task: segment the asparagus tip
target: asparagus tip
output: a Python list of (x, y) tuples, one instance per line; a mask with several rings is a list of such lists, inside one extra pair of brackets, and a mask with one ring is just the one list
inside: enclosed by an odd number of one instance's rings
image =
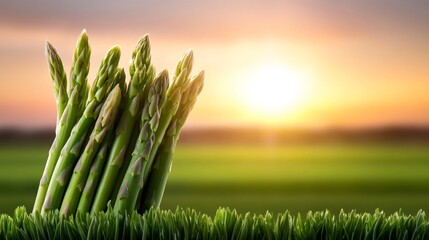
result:
[(168, 78), (169, 76), (168, 71), (165, 69), (163, 70), (159, 73), (158, 78)]
[(205, 75), (205, 71), (203, 70), (201, 70), (194, 78), (194, 80), (199, 79), (204, 79)]
[(203, 70), (199, 72), (197, 76), (195, 76), (193, 81), (199, 81), (197, 82), (198, 84), (198, 90), (197, 92), (198, 94), (201, 93), (204, 83), (205, 71)]
[(185, 54), (185, 58), (193, 58), (193, 49), (188, 49)]
[(45, 45), (45, 49), (48, 50), (53, 48), (53, 45), (47, 40), (46, 39)]
[(185, 53), (184, 59), (183, 57), (182, 67), (188, 66), (190, 67), (192, 66), (193, 58), (193, 51), (194, 50), (190, 49)]
[(83, 29), (79, 37), (77, 42), (79, 43), (81, 42), (85, 42), (87, 45), (88, 40), (88, 36), (86, 30), (87, 29)]
[(55, 47), (47, 40), (46, 39), (45, 46), (45, 55), (49, 57), (53, 55), (52, 53), (54, 53), (54, 55), (57, 55)]
[(111, 50), (115, 51), (119, 51), (120, 53), (120, 48), (119, 44), (116, 44), (112, 46), (111, 49)]

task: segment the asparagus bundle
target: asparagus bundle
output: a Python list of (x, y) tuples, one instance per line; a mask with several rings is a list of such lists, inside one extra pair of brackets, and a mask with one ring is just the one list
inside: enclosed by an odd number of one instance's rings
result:
[(169, 84), (168, 72), (164, 70), (155, 78), (155, 69), (151, 62), (149, 35), (146, 35), (139, 40), (133, 53), (129, 69), (130, 81), (126, 83), (126, 75), (123, 69), (118, 67), (120, 56), (120, 48), (116, 45), (110, 49), (101, 63), (94, 84), (89, 88), (87, 81), (89, 66), (90, 49), (85, 29), (78, 40), (74, 54), (72, 68), (69, 78), (69, 87), (67, 91), (67, 79), (61, 59), (52, 44), (46, 43), (46, 52), (51, 77), (53, 82), (57, 107), (57, 117), (56, 136), (51, 148), (39, 186), (34, 206), (33, 213), (40, 212), (44, 214), (58, 208), (63, 215), (73, 215), (79, 212), (84, 213), (88, 212), (95, 213), (106, 210), (109, 202), (115, 211), (120, 213), (131, 212), (138, 208), (146, 210), (153, 206), (159, 208), (171, 166), (173, 153), (182, 127), (202, 88), (204, 75), (203, 71), (191, 80), (190, 76), (193, 63), (193, 52), (189, 50), (179, 62), (175, 70), (172, 83)]
[(60, 205), (63, 198), (57, 196), (63, 194), (67, 185), (76, 160), (80, 154), (80, 149), (86, 139), (86, 135), (88, 131), (92, 126), (99, 114), (104, 101), (106, 97), (114, 86), (121, 81), (119, 78), (125, 76), (122, 74), (117, 74), (117, 79), (112, 75), (116, 70), (119, 61), (120, 51), (118, 46), (114, 46), (107, 54), (101, 65), (96, 79), (89, 95), (85, 110), (85, 111), (75, 126), (62, 150), (52, 175), (52, 179), (49, 184), (43, 205), (42, 212), (47, 209), (57, 209)]

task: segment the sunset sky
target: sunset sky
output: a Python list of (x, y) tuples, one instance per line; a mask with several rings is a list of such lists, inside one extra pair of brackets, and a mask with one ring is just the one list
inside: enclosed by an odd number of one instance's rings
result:
[(194, 49), (195, 63), (194, 73), (203, 68), (206, 72), (205, 87), (189, 120), (188, 126), (249, 125), (269, 125), (311, 127), (335, 126), (340, 127), (360, 127), (399, 124), (429, 124), (429, 0), (358, 0), (324, 1), (317, 0), (217, 1), (194, 0), (182, 1), (103, 1), (1, 0), (0, 8), (0, 127), (53, 127), (56, 119), (54, 94), (44, 53), (44, 44), (47, 39), (58, 49), (68, 74), (76, 39), (83, 28), (87, 30), (92, 48), (90, 82), (94, 79), (99, 64), (106, 51), (114, 44), (120, 44), (122, 51), (121, 65), (127, 69), (133, 48), (140, 36), (149, 33), (152, 46), (152, 60), (159, 73), (165, 67), (171, 72), (179, 58), (190, 48)]

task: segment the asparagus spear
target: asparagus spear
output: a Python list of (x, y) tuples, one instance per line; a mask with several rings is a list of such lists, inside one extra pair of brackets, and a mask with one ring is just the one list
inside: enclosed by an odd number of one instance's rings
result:
[(61, 213), (67, 216), (76, 212), (76, 210), (82, 190), (83, 190), (92, 161), (101, 143), (110, 129), (113, 127), (121, 99), (121, 91), (118, 84), (109, 95), (103, 106), (87, 144), (74, 169), (74, 171), (67, 188), (61, 207)]
[[(91, 49), (88, 43), (88, 39), (87, 34), (85, 28), (78, 39), (78, 43), (75, 50), (73, 58), (73, 62), (72, 67), (70, 73), (70, 85), (69, 89), (70, 91), (75, 88), (81, 89), (79, 92), (80, 99), (84, 100), (80, 102), (79, 108), (78, 115), (82, 114), (85, 108), (85, 102), (87, 98), (87, 77), (89, 72), (90, 66), (90, 61), (89, 63), (90, 57)], [(86, 42), (86, 44), (79, 44), (79, 42)]]
[(142, 187), (143, 173), (148, 160), (151, 149), (154, 142), (154, 136), (157, 129), (160, 117), (160, 110), (165, 100), (166, 91), (167, 91), (169, 83), (168, 72), (164, 69), (154, 81), (150, 88), (148, 95), (147, 102), (143, 109), (140, 124), (140, 132), (133, 152), (132, 157), (121, 185), (114, 207), (115, 211), (122, 212), (126, 211), (129, 212), (133, 211), (137, 201), (138, 194)]
[(171, 170), (173, 153), (180, 135), (181, 130), (186, 120), (196, 101), (198, 95), (201, 91), (203, 86), (204, 72), (202, 71), (193, 79), (188, 89), (183, 93), (179, 107), (168, 128), (161, 145), (160, 146), (157, 151), (153, 166), (150, 172), (149, 177), (145, 185), (142, 193), (141, 208), (144, 212), (152, 207), (152, 206), (158, 208), (161, 202), (169, 174)]
[[(114, 187), (111, 195), (110, 200), (113, 203), (117, 202), (116, 201), (116, 197), (122, 184), (122, 180), (123, 180), (128, 169), (136, 143), (138, 139), (140, 131), (133, 131), (130, 138), (123, 160), (122, 167), (121, 167)], [(150, 88), (152, 84), (152, 82), (147, 82), (143, 92), (142, 99), (143, 105), (144, 107), (147, 103), (148, 96)], [(140, 127), (140, 121), (136, 121), (135, 125), (134, 125), (133, 129), (139, 129)], [(139, 115), (141, 114), (140, 112)]]
[(77, 120), (81, 114), (82, 103), (85, 98), (86, 100), (87, 86), (87, 78), (89, 66), (90, 52), (91, 52), (86, 31), (84, 30), (79, 37), (73, 59), (72, 72), (70, 75), (70, 90), (69, 94), (70, 98), (57, 126), (55, 139), (50, 149), (48, 158), (40, 181), (35, 203), (33, 208), (33, 212), (40, 211), (45, 198), (48, 185), (50, 182), (53, 172), (61, 151), (67, 140)]
[(68, 99), (67, 90), (67, 79), (61, 59), (53, 45), (47, 41), (45, 47), (45, 52), (48, 61), (51, 79), (53, 80), (56, 100), (57, 110), (57, 123), (59, 123), (63, 112), (67, 104)]
[(123, 161), (122, 166), (119, 171), (115, 184), (110, 197), (110, 201), (111, 203), (115, 203), (120, 188), (122, 184), (122, 180), (123, 180), (128, 169), (129, 163), (131, 161), (132, 155), (133, 152), (139, 136), (140, 131), (136, 130), (140, 128), (140, 121), (137, 121), (134, 126), (133, 129), (134, 129), (131, 135), (124, 157)]
[(96, 156), (91, 166), (90, 171), (81, 195), (77, 209), (77, 212), (81, 212), (84, 213), (89, 212), (91, 205), (95, 192), (95, 188), (97, 187), (98, 181), (101, 175), (104, 164), (106, 159), (113, 135), (113, 131), (111, 130), (104, 139)]
[(117, 178), (118, 173), (122, 165), (123, 160), (130, 137), (140, 109), (141, 96), (146, 83), (152, 80), (154, 75), (154, 69), (150, 62), (150, 43), (147, 35), (140, 39), (133, 53), (130, 68), (131, 81), (128, 87), (127, 97), (124, 109), (115, 132), (115, 136), (109, 155), (106, 167), (104, 171), (97, 189), (93, 204), (90, 212), (98, 212), (105, 209)]

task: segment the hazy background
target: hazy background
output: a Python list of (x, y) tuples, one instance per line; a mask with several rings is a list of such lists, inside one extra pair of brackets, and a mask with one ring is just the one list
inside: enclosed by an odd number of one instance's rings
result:
[(132, 50), (141, 35), (149, 32), (152, 45), (152, 60), (159, 73), (165, 67), (171, 72), (182, 55), (189, 48), (194, 49), (195, 73), (203, 68), (206, 72), (205, 87), (188, 121), (177, 152), (163, 207), (188, 206), (211, 214), (219, 206), (236, 208), (240, 211), (266, 212), (301, 211), (330, 209), (336, 212), (343, 207), (347, 210), (372, 211), (377, 208), (393, 211), (401, 208), (411, 213), (421, 209), (428, 210), (429, 160), (429, 26), (429, 4), (426, 0), (301, 1), (121, 1), (22, 1), (2, 0), (0, 7), (0, 212), (11, 212), (16, 206), (24, 204), (30, 209), (53, 135), (56, 117), (54, 96), (44, 53), (44, 44), (47, 39), (56, 47), (68, 72), (76, 39), (83, 28), (87, 30), (92, 48), (90, 80), (92, 83), (102, 57), (113, 44), (120, 44), (122, 51), (121, 65), (127, 69)]

